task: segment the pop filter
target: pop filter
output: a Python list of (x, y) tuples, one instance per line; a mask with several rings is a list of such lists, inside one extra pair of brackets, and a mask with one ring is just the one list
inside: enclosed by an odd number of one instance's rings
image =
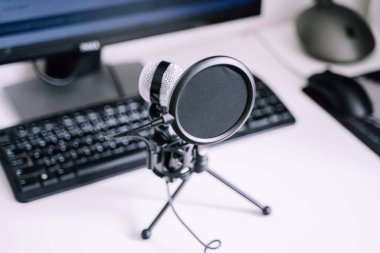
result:
[(226, 56), (215, 56), (200, 61), (192, 65), (179, 79), (172, 93), (169, 103), (169, 112), (175, 119), (172, 126), (177, 135), (188, 142), (197, 145), (217, 143), (226, 139), (232, 135), (244, 124), (251, 112), (254, 104), (255, 92), (255, 84), (252, 75), (246, 66), (237, 60)]

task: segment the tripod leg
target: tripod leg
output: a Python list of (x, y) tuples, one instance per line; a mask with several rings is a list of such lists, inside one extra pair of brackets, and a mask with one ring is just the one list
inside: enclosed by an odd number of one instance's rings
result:
[[(157, 216), (155, 218), (148, 228), (144, 229), (141, 234), (141, 237), (144, 239), (149, 239), (151, 236), (151, 231), (170, 205), (170, 200), (168, 200)], [(189, 179), (184, 179), (173, 194), (172, 193), (171, 200), (174, 200), (177, 195), (180, 191), (187, 181)]]
[(263, 215), (269, 215), (271, 212), (271, 208), (268, 206), (264, 206), (248, 195), (233, 185), (225, 179), (213, 171), (209, 169), (204, 170), (206, 171), (211, 175), (230, 188), (243, 197), (261, 209)]

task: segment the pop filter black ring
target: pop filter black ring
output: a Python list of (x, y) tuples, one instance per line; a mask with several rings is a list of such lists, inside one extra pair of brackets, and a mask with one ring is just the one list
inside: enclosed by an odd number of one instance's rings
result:
[[(253, 77), (249, 69), (242, 63), (234, 58), (223, 56), (216, 56), (204, 59), (192, 65), (179, 79), (171, 96), (169, 104), (169, 113), (176, 119), (172, 124), (172, 126), (177, 135), (187, 142), (198, 145), (203, 145), (212, 144), (223, 141), (233, 135), (245, 122), (253, 109), (255, 97), (255, 85)], [(193, 135), (186, 131), (184, 127), (181, 124), (178, 113), (178, 108), (181, 101), (181, 93), (192, 78), (204, 70), (216, 66), (223, 66), (228, 67), (237, 72), (238, 72), (245, 81), (248, 93), (247, 96), (247, 102), (239, 120), (225, 132), (217, 136), (209, 138), (201, 138)]]

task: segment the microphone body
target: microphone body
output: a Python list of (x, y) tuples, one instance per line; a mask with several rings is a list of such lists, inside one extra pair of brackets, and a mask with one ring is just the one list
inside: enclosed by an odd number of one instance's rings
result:
[(145, 101), (162, 106), (167, 108), (171, 94), (178, 80), (183, 73), (183, 71), (180, 67), (175, 64), (164, 61), (159, 62), (153, 62), (146, 65), (143, 69), (140, 75), (139, 82), (139, 92), (141, 96)]

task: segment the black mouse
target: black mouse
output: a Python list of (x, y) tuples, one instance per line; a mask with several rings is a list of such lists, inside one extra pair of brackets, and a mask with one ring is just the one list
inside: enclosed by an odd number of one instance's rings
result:
[(365, 90), (353, 79), (327, 71), (325, 72), (311, 76), (308, 80), (309, 81), (308, 86), (303, 90), (309, 95), (315, 99), (319, 104), (327, 110), (336, 113), (353, 116), (357, 118), (363, 118), (372, 114), (373, 110), (372, 104)]

